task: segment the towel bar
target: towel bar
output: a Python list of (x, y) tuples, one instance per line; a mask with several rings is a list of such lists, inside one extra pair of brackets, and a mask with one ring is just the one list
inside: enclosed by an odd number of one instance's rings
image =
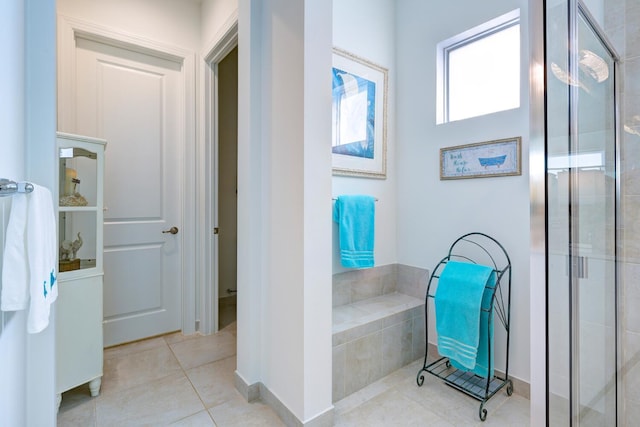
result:
[[(374, 202), (378, 202), (380, 200), (377, 198), (373, 199), (376, 201)], [(335, 201), (338, 199), (336, 198), (332, 198), (333, 201)]]
[(16, 193), (28, 193), (32, 192), (34, 188), (32, 183), (26, 182), (16, 182), (8, 179), (0, 178), (0, 197), (10, 196)]

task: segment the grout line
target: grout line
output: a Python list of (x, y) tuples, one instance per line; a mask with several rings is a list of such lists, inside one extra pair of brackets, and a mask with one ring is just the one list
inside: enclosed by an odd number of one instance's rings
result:
[[(231, 356), (220, 359), (187, 369), (184, 367), (175, 353), (171, 345), (165, 342), (169, 348), (173, 356), (176, 360), (182, 371), (184, 376), (189, 382), (191, 386), (201, 403), (205, 411), (216, 427), (218, 426), (214, 418), (206, 404), (198, 391), (196, 387), (187, 373), (187, 370), (197, 369), (199, 367), (214, 363), (225, 360), (231, 358), (237, 358), (237, 354), (235, 353)], [(227, 402), (226, 401), (217, 405), (211, 407), (213, 408), (219, 406)], [(204, 334), (200, 337), (206, 337)], [(188, 416), (192, 416), (196, 414), (192, 414)], [(185, 341), (179, 341), (180, 343)]]
[[(171, 345), (167, 343), (165, 338), (165, 343), (178, 364), (184, 376), (187, 380), (191, 386), (194, 392), (198, 398), (204, 410), (212, 421), (214, 426), (218, 426), (213, 417), (206, 406), (206, 405), (202, 397), (193, 383), (186, 371), (184, 367), (175, 353)], [(201, 411), (199, 411), (193, 414), (192, 414), (185, 418), (195, 415)]]

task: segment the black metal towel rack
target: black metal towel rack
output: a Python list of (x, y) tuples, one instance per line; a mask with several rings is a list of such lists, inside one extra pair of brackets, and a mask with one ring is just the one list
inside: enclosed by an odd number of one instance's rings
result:
[[(472, 232), (459, 237), (450, 247), (448, 254), (438, 263), (430, 277), (425, 298), (425, 324), (426, 346), (423, 366), (419, 371), (416, 379), (418, 386), (422, 386), (425, 380), (424, 372), (434, 375), (442, 380), (448, 385), (480, 401), (479, 416), (482, 421), (486, 421), (487, 411), (484, 406), (488, 400), (505, 386), (507, 395), (511, 396), (513, 392), (513, 384), (509, 376), (509, 339), (510, 317), (511, 283), (511, 261), (504, 247), (494, 238), (484, 233)], [(489, 373), (494, 373), (485, 378), (477, 375), (471, 371), (461, 370), (452, 366), (449, 358), (438, 356), (429, 361), (429, 306), (434, 303), (435, 293), (440, 275), (446, 263), (453, 260), (469, 262), (493, 267), (496, 274), (496, 287), (486, 289), (492, 292), (492, 303), (488, 309), (488, 323), (495, 316), (503, 327), (506, 334), (505, 349), (505, 369), (503, 375), (495, 372), (491, 355), (494, 343), (490, 336), (488, 340), (487, 364)]]

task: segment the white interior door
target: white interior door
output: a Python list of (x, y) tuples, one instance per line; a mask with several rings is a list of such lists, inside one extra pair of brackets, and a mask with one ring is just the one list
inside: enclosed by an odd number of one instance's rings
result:
[[(182, 198), (180, 185), (182, 149), (184, 145), (183, 114), (182, 64), (157, 56), (82, 38), (76, 36), (75, 67), (75, 133), (107, 139), (107, 147), (105, 155), (104, 292), (104, 345), (109, 346), (181, 329), (182, 264), (181, 213)], [(176, 226), (177, 234), (165, 232)]]

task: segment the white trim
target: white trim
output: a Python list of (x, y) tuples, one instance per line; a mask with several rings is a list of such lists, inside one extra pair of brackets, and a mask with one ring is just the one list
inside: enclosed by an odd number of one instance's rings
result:
[(249, 385), (239, 372), (235, 370), (234, 381), (235, 387), (245, 400), (250, 403), (260, 399), (269, 406), (287, 425), (299, 427), (321, 427), (334, 425), (335, 409), (333, 405), (311, 419), (304, 422), (299, 419), (268, 387), (261, 382), (257, 382)]
[(103, 25), (59, 14), (58, 19), (59, 24), (62, 23), (73, 30), (74, 35), (77, 34), (94, 41), (105, 42), (114, 46), (124, 48), (133, 48), (136, 52), (145, 53), (168, 60), (177, 62), (181, 62), (194, 53), (189, 50), (144, 37), (113, 27)]
[(205, 47), (202, 51), (201, 55), (205, 60), (206, 63), (219, 62), (237, 45), (238, 35), (238, 9), (236, 8), (221, 27), (213, 38)]
[[(176, 62), (182, 65), (182, 103), (178, 120), (184, 136), (179, 142), (181, 183), (179, 196), (182, 219), (181, 231), (182, 245), (182, 269), (181, 273), (182, 285), (182, 333), (187, 334), (195, 333), (196, 307), (195, 299), (196, 291), (195, 279), (196, 273), (195, 240), (196, 232), (196, 195), (186, 189), (194, 188), (196, 171), (195, 167), (196, 119), (195, 105), (196, 83), (195, 55), (192, 51), (152, 40), (115, 28), (101, 25), (63, 15), (58, 15), (58, 74), (66, 77), (60, 80), (58, 96), (58, 131), (74, 133), (75, 127), (75, 91), (74, 87), (75, 75), (75, 49), (75, 41), (78, 36), (91, 40)], [(68, 73), (61, 72), (67, 66)]]
[(529, 163), (530, 209), (530, 337), (530, 425), (536, 427), (547, 425), (547, 374), (546, 299), (546, 238), (545, 234), (546, 224), (545, 179), (546, 175), (545, 122), (545, 78), (544, 24), (545, 8), (544, 3), (537, 0), (529, 0), (528, 7), (529, 43), (528, 47), (530, 57), (529, 80), (530, 114)]
[(218, 102), (218, 64), (238, 43), (238, 14), (237, 9), (227, 21), (201, 54), (203, 59), (201, 68), (202, 72), (200, 80), (203, 89), (199, 100), (201, 107), (200, 121), (205, 126), (200, 126), (200, 137), (198, 145), (198, 192), (199, 196), (198, 209), (202, 215), (197, 222), (198, 236), (203, 236), (198, 246), (199, 252), (198, 280), (200, 293), (200, 331), (206, 335), (219, 330), (218, 319), (218, 237), (212, 233), (218, 222), (218, 136), (217, 132), (218, 122), (217, 106)]
[[(184, 112), (184, 126), (185, 138), (182, 145), (184, 156), (181, 160), (184, 168), (182, 172), (183, 179), (181, 183), (182, 205), (183, 248), (182, 301), (183, 308), (182, 315), (182, 333), (188, 335), (196, 332), (196, 294), (197, 290), (196, 279), (196, 251), (197, 213), (196, 206), (197, 198), (195, 193), (186, 189), (194, 189), (197, 181), (196, 172), (196, 152), (197, 148), (196, 117), (196, 56), (193, 52), (184, 58), (184, 66), (183, 70), (185, 95)], [(186, 215), (191, 212), (190, 216)]]

